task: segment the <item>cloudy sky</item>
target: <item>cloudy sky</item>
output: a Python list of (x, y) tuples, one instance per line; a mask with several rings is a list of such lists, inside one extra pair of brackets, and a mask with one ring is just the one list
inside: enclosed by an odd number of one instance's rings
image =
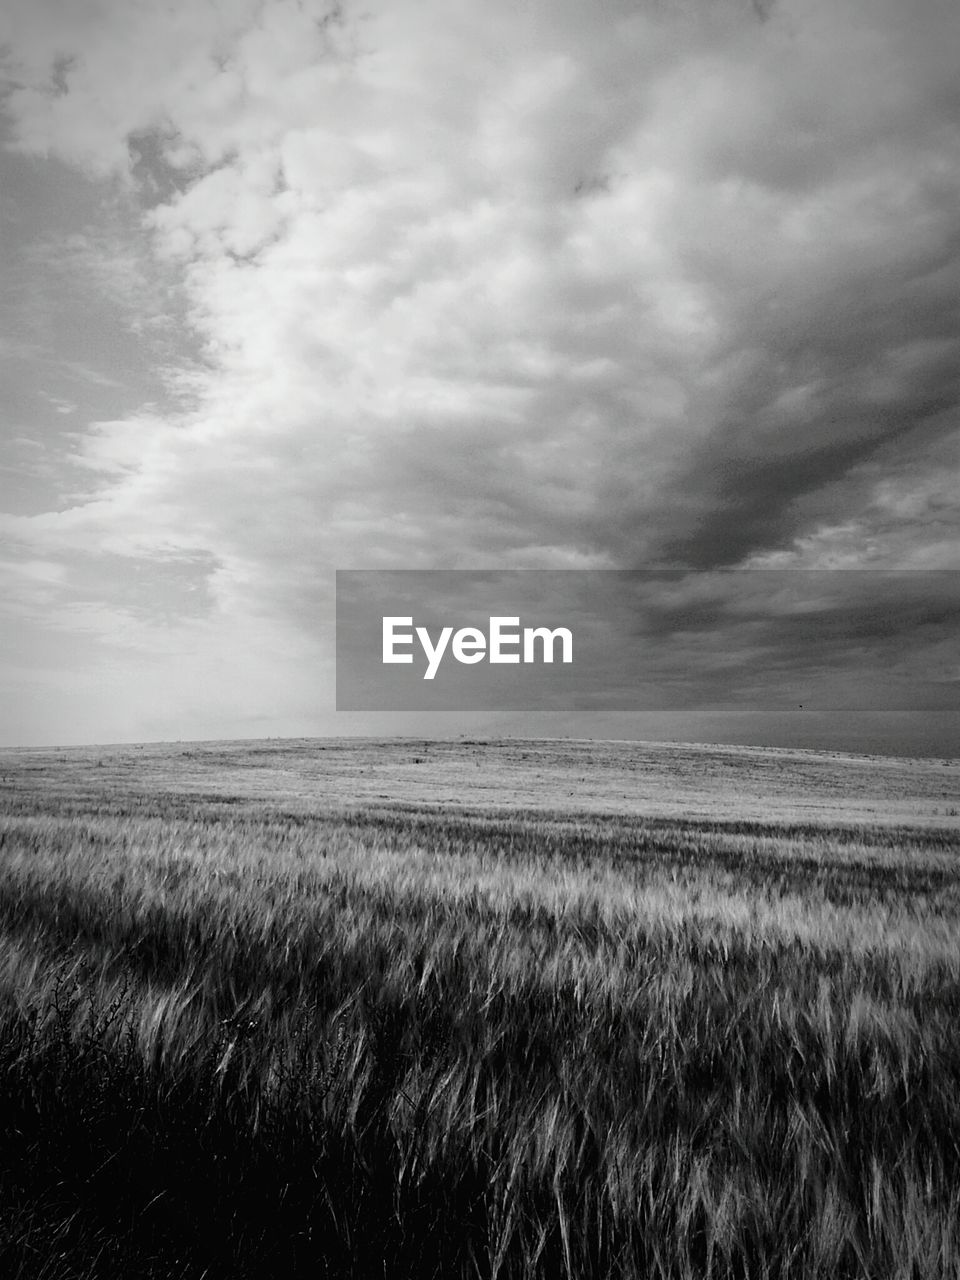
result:
[[(0, 619), (2, 742), (16, 744), (421, 729), (427, 720), (335, 714), (332, 676), (335, 568), (960, 569), (960, 448), (960, 9), (953, 0), (483, 0), (343, 0), (6, 0), (0, 20)], [(942, 752), (958, 749), (955, 711), (767, 718), (745, 706), (724, 715), (524, 721), (537, 731), (769, 741)], [(957, 688), (941, 614), (936, 677)], [(904, 611), (900, 646), (915, 653), (914, 612)], [(484, 721), (491, 732), (525, 727), (504, 717)]]

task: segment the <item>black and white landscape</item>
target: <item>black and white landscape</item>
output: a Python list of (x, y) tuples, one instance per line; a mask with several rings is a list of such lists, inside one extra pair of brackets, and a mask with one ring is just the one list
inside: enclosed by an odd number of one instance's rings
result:
[[(960, 515), (960, 6), (945, 0), (3, 0), (0, 25), (0, 1276), (39, 1280), (943, 1280), (960, 1276)], [(515, 666), (494, 663), (501, 623), (532, 639)]]

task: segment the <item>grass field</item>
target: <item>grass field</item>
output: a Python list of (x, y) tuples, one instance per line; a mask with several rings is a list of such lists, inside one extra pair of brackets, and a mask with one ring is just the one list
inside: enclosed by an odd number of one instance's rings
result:
[(456, 1277), (868, 1277), (919, 1280), (960, 1274), (960, 763), (765, 750), (602, 743), (299, 742), (0, 752), (0, 1275), (31, 1278)]

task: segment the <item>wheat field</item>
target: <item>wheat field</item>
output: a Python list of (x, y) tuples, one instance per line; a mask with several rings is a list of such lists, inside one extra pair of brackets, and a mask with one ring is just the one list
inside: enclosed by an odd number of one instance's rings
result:
[(604, 743), (300, 741), (0, 752), (0, 1271), (4, 1276), (189, 1278), (294, 1277), (743, 1277), (952, 1278), (960, 1274), (960, 774), (958, 761), (912, 761), (783, 751)]

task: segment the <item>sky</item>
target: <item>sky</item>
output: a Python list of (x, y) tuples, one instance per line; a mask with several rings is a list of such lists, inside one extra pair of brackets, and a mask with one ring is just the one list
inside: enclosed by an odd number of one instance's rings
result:
[[(366, 733), (535, 733), (768, 743), (957, 755), (957, 608), (944, 603), (951, 575), (918, 572), (886, 641), (890, 661), (930, 662), (944, 702), (775, 714), (741, 699), (722, 710), (556, 715), (336, 713), (334, 697), (334, 574), (337, 569), (600, 569), (662, 567), (709, 575), (722, 569), (960, 571), (960, 80), (960, 9), (953, 0), (484, 0), (343, 0), (5, 0), (0, 26), (0, 745)], [(862, 633), (841, 588), (789, 645), (854, 653)], [(890, 596), (857, 586), (858, 613), (889, 616)], [(729, 636), (721, 624), (705, 641), (721, 652)]]

